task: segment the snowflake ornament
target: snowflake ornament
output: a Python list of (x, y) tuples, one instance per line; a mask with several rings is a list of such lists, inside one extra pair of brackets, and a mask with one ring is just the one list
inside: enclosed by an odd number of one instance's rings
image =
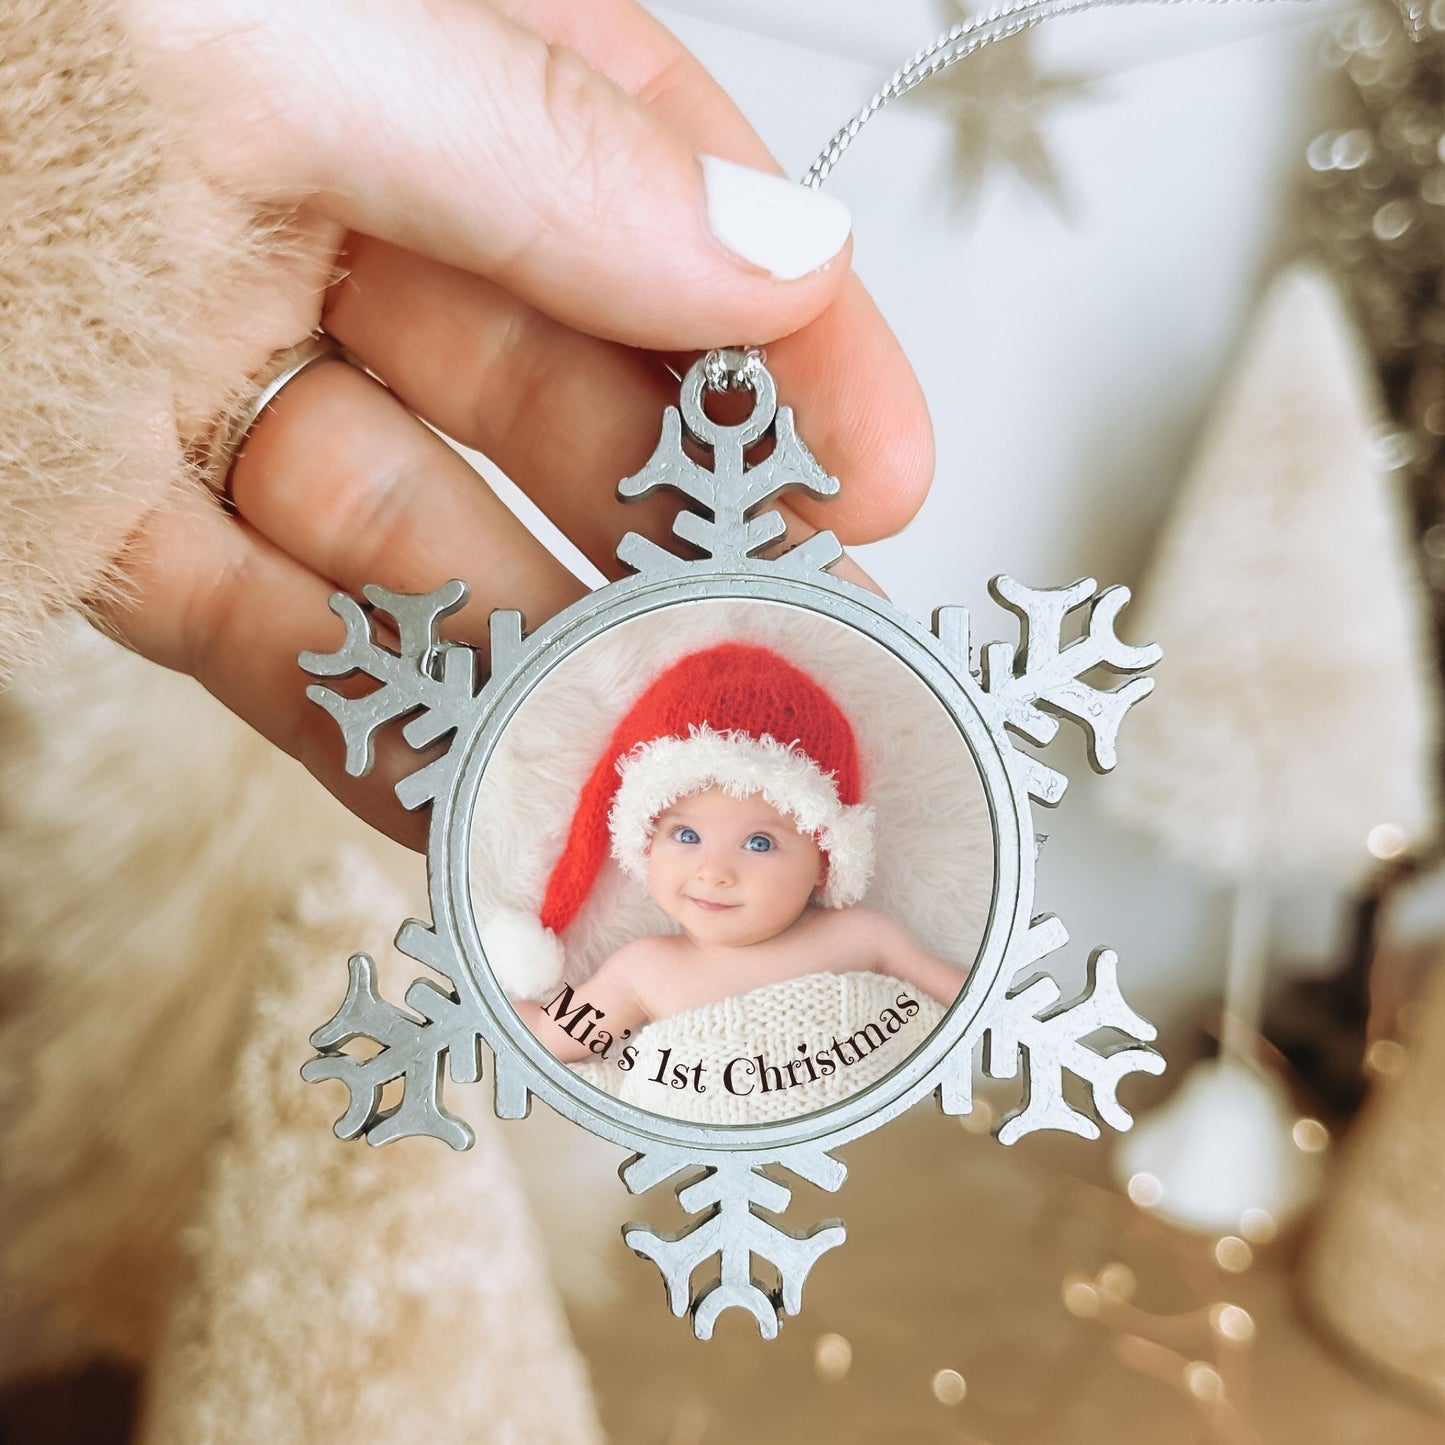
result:
[[(398, 720), (412, 748), (446, 749), (395, 786), (406, 808), (430, 807), (428, 870), (432, 922), (405, 921), (396, 946), (428, 970), (397, 1006), (377, 994), (375, 964), (364, 953), (351, 958), (349, 989), (336, 1015), (313, 1034), (306, 1080), (341, 1080), (350, 1096), (335, 1132), (379, 1144), (408, 1135), (432, 1135), (461, 1150), (473, 1132), (443, 1104), (445, 1078), (471, 1083), (482, 1077), (482, 1042), (491, 1050), (497, 1116), (523, 1118), (534, 1095), (586, 1128), (633, 1151), (620, 1175), (633, 1194), (671, 1180), (691, 1222), (675, 1236), (636, 1222), (624, 1228), (626, 1244), (661, 1270), (670, 1308), (708, 1339), (722, 1310), (744, 1309), (771, 1338), (784, 1315), (798, 1313), (806, 1275), (846, 1234), (830, 1219), (799, 1235), (779, 1222), (791, 1196), (777, 1169), (833, 1192), (847, 1173), (834, 1151), (934, 1092), (945, 1113), (969, 1113), (976, 1061), (991, 1078), (1021, 1080), (1022, 1102), (995, 1130), (1005, 1145), (1046, 1127), (1097, 1138), (1100, 1120), (1121, 1131), (1132, 1122), (1117, 1093), (1129, 1074), (1162, 1072), (1152, 1027), (1123, 1001), (1112, 950), (1095, 950), (1084, 996), (1062, 1005), (1058, 984), (1038, 966), (1068, 942), (1058, 918), (1033, 915), (1035, 839), (1032, 805), (1057, 806), (1067, 779), (1021, 745), (1047, 745), (1065, 718), (1083, 729), (1094, 769), (1111, 770), (1123, 715), (1150, 691), (1159, 648), (1124, 644), (1114, 629), (1129, 592), (1085, 579), (1060, 589), (1034, 589), (999, 576), (992, 595), (1019, 620), (1019, 640), (972, 648), (967, 610), (941, 607), (930, 630), (886, 601), (830, 573), (843, 550), (829, 531), (779, 552), (785, 521), (769, 503), (791, 489), (827, 498), (839, 487), (809, 453), (758, 352), (717, 352), (690, 368), (651, 460), (618, 488), (625, 499), (669, 487), (689, 500), (673, 530), (697, 555), (680, 555), (630, 532), (616, 550), (632, 574), (591, 594), (528, 635), (517, 611), (491, 614), (489, 658), (439, 637), (439, 623), (467, 602), (461, 581), (418, 596), (367, 586), (362, 604), (340, 593), (330, 603), (346, 625), (346, 640), (333, 654), (302, 654), (301, 666), (320, 679), (365, 675), (378, 685), (360, 698), (314, 684), (307, 694), (333, 716), (345, 740), (348, 772), (369, 772), (376, 730)], [(822, 615), (878, 643), (925, 684), (967, 745), (989, 804), (994, 850), (993, 901), (982, 942), (957, 999), (921, 1045), (881, 1079), (828, 1108), (778, 1122), (726, 1126), (661, 1116), (602, 1091), (562, 1065), (522, 1022), (487, 963), (470, 890), (470, 839), (484, 771), (518, 706), (565, 657), (632, 618), (703, 599), (764, 600)], [(703, 407), (707, 390), (747, 389), (753, 409), (736, 425), (714, 421)], [(1067, 1099), (1065, 1075), (1079, 1082)]]

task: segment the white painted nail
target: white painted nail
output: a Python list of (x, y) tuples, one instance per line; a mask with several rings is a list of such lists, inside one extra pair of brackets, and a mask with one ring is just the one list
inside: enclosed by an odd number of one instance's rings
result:
[(705, 184), (708, 220), (715, 237), (731, 252), (782, 280), (794, 280), (818, 269), (839, 253), (851, 230), (851, 217), (846, 207), (837, 199), (778, 176), (704, 154), (699, 157)]

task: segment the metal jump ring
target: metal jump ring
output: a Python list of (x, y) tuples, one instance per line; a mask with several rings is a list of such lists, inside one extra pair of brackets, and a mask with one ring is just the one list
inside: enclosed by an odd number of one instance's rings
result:
[(766, 360), (766, 353), (761, 347), (748, 347), (716, 349), (708, 352), (703, 362), (704, 376), (708, 388), (715, 392), (755, 388), (755, 381)]

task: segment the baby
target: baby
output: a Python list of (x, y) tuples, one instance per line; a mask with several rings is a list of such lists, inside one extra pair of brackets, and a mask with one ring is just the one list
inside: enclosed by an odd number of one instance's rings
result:
[(546, 1007), (561, 992), (562, 950), (555, 934), (577, 913), (602, 865), (608, 843), (624, 870), (646, 883), (653, 900), (681, 931), (635, 939), (613, 952), (571, 997), (604, 1015), (613, 1036), (694, 1008), (809, 974), (867, 971), (891, 976), (947, 1006), (963, 986), (964, 971), (917, 948), (903, 927), (876, 911), (856, 906), (872, 871), (872, 812), (861, 801), (860, 768), (852, 730), (838, 705), (816, 681), (769, 649), (731, 642), (688, 655), (657, 677), (623, 718), (583, 790), (563, 852), (552, 872), (539, 919), (503, 914), (482, 931), (484, 952), (527, 1026), (564, 1062), (585, 1059), (590, 1051)]

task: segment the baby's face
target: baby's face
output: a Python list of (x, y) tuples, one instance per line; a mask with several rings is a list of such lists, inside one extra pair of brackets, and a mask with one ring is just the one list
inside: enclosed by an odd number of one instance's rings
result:
[(713, 787), (677, 801), (657, 818), (649, 853), (649, 887), (662, 910), (699, 943), (743, 946), (773, 938), (799, 919), (824, 876), (824, 859), (814, 839), (799, 832), (791, 820), (756, 794), (739, 799)]

